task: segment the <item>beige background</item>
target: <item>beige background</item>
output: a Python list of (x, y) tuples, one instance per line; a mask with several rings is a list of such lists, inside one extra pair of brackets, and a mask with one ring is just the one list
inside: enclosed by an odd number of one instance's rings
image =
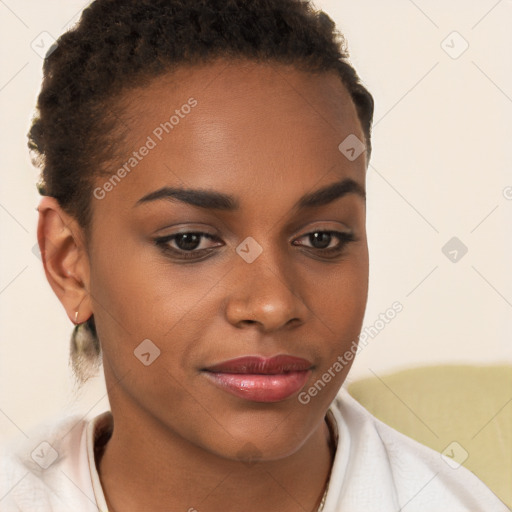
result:
[[(347, 37), (354, 65), (376, 99), (373, 141), (374, 150), (368, 175), (368, 229), (371, 259), (370, 293), (364, 327), (370, 327), (397, 300), (404, 309), (372, 338), (358, 356), (349, 379), (382, 374), (398, 369), (425, 364), (461, 362), (473, 364), (512, 363), (512, 241), (512, 159), (510, 150), (512, 129), (511, 0), (448, 1), (376, 0), (325, 0), (316, 2), (335, 20)], [(44, 31), (56, 37), (75, 22), (86, 3), (75, 0), (1, 0), (0, 5), (0, 175), (0, 434), (2, 438), (24, 432), (40, 421), (63, 412), (79, 411), (92, 416), (108, 406), (101, 377), (75, 395), (68, 365), (68, 341), (72, 326), (43, 275), (41, 263), (33, 250), (36, 242), (37, 171), (32, 168), (26, 149), (26, 134), (40, 85), (42, 59), (30, 46)], [(454, 264), (441, 250), (454, 235), (468, 247), (468, 252)], [(468, 49), (458, 57), (467, 41)]]

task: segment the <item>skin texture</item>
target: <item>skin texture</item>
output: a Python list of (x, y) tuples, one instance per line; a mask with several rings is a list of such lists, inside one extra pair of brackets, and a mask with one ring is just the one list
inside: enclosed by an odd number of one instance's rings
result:
[[(239, 356), (288, 354), (310, 360), (314, 366), (305, 391), (356, 341), (362, 325), (368, 290), (368, 255), (365, 224), (365, 199), (351, 192), (325, 206), (297, 212), (293, 207), (300, 197), (344, 178), (353, 178), (364, 190), (366, 167), (365, 154), (351, 162), (337, 149), (350, 133), (365, 141), (354, 105), (339, 78), (331, 73), (311, 74), (283, 65), (219, 60), (203, 66), (184, 68), (125, 93), (117, 111), (126, 132), (123, 143), (126, 156), (105, 166), (106, 177), (96, 178), (100, 188), (172, 113), (192, 97), (198, 102), (162, 140), (142, 159), (103, 199), (94, 199), (90, 238), (53, 198), (41, 199), (38, 234), (47, 278), (72, 321), (83, 322), (93, 313), (103, 351), (104, 370), (115, 426), (99, 468), (103, 486), (112, 511), (170, 510), (227, 511), (317, 510), (331, 465), (325, 414), (350, 368), (346, 365), (308, 404), (300, 404), (296, 394), (276, 403), (258, 403), (235, 397), (213, 385), (200, 369)], [(134, 206), (141, 197), (164, 186), (210, 189), (236, 196), (240, 211), (208, 210), (163, 198)], [(200, 259), (184, 260), (165, 252), (154, 243), (155, 237), (200, 230), (217, 238), (201, 238), (199, 249), (210, 248)], [(356, 240), (345, 245), (338, 255), (324, 256), (307, 235), (318, 230), (352, 232)], [(160, 349), (160, 356), (146, 367), (133, 352), (147, 338)], [(248, 235), (257, 241), (263, 252), (250, 264), (235, 251)], [(329, 247), (340, 247), (340, 241), (333, 235)], [(179, 252), (176, 240), (167, 243)]]

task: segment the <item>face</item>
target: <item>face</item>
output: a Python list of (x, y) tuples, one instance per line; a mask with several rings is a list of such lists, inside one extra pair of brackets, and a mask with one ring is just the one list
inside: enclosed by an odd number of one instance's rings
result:
[(90, 301), (103, 351), (104, 367), (114, 419), (129, 418), (133, 429), (151, 424), (206, 451), (236, 460), (250, 447), (263, 459), (276, 459), (295, 452), (318, 427), (350, 368), (351, 359), (338, 357), (354, 348), (362, 323), (367, 298), (368, 260), (365, 226), (365, 154), (349, 159), (337, 148), (350, 134), (364, 140), (354, 105), (338, 77), (333, 74), (310, 74), (280, 65), (217, 61), (204, 66), (180, 70), (126, 94), (120, 107), (121, 121), (127, 130), (122, 143), (123, 156), (105, 168), (105, 176), (96, 179), (88, 253)]

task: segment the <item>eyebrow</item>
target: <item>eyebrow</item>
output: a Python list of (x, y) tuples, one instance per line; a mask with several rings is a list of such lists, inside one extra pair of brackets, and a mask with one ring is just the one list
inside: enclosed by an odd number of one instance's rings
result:
[[(218, 210), (231, 212), (240, 210), (240, 203), (238, 199), (231, 195), (212, 190), (204, 189), (190, 189), (167, 187), (163, 187), (144, 196), (137, 201), (134, 206), (162, 199), (173, 201), (178, 201), (205, 209)], [(323, 206), (331, 203), (336, 200), (349, 194), (354, 194), (366, 200), (366, 194), (364, 188), (354, 180), (350, 178), (346, 178), (342, 180), (325, 186), (317, 190), (304, 195), (294, 204), (294, 209), (300, 211), (306, 209)]]

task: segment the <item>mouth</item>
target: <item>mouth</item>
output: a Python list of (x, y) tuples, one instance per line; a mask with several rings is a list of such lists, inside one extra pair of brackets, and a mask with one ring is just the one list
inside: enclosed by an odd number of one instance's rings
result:
[(303, 388), (311, 374), (313, 363), (305, 359), (287, 355), (279, 355), (269, 358), (254, 356), (246, 356), (222, 362), (202, 370), (209, 381), (221, 389), (240, 398), (255, 402), (278, 402), (290, 397)]

